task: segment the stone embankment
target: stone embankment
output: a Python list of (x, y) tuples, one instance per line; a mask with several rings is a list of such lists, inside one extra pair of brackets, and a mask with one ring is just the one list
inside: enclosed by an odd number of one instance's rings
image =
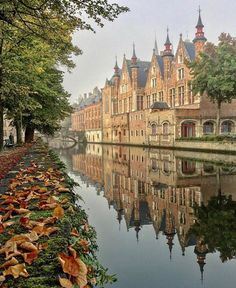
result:
[(106, 271), (97, 260), (95, 253), (97, 249), (95, 230), (89, 225), (86, 213), (76, 204), (81, 200), (74, 193), (73, 188), (76, 184), (66, 173), (65, 167), (55, 154), (40, 142), (23, 150), (18, 156), (16, 164), (0, 183), (0, 288), (46, 288), (61, 287), (70, 288), (93, 287), (96, 283), (101, 286), (105, 283), (114, 281), (114, 277), (107, 275)]

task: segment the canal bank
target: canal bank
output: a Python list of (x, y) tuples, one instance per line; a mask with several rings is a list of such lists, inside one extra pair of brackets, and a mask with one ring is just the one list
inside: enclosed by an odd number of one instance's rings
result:
[(144, 144), (146, 143), (141, 144), (121, 142), (93, 142), (89, 141), (85, 143), (98, 144), (110, 145), (125, 146), (139, 147), (150, 148), (154, 148), (171, 150), (178, 150), (187, 151), (212, 153), (227, 154), (236, 154), (236, 142), (234, 141), (223, 141), (219, 142), (213, 141), (200, 141), (202, 140), (188, 141), (178, 140), (171, 144), (167, 142), (167, 145), (149, 144)]
[(89, 225), (86, 213), (80, 206), (81, 201), (80, 197), (75, 195), (74, 190), (76, 184), (67, 174), (64, 165), (53, 151), (49, 150), (42, 142), (36, 142), (1, 181), (0, 210), (0, 277), (1, 287), (20, 288), (73, 287), (92, 287), (96, 284), (101, 285), (114, 280), (113, 276), (108, 276), (104, 267), (97, 261), (96, 252), (98, 248), (96, 242), (96, 231)]

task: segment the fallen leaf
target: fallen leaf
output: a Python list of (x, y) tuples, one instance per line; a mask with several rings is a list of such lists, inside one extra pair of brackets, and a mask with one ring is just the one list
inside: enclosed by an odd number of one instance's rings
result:
[(27, 264), (31, 265), (34, 260), (38, 258), (38, 253), (39, 255), (38, 251), (33, 251), (29, 253), (24, 253), (23, 256), (24, 260)]
[(72, 282), (68, 279), (67, 278), (63, 278), (59, 277), (59, 280), (61, 287), (68, 288), (72, 288), (73, 286)]
[(83, 261), (79, 258), (77, 258), (75, 259), (79, 266), (79, 274), (76, 278), (75, 281), (79, 286), (80, 288), (84, 288), (87, 284), (88, 283), (87, 278), (87, 267)]
[(58, 257), (59, 261), (60, 262), (64, 273), (68, 273), (68, 274), (76, 277), (79, 276), (80, 271), (80, 267), (79, 265), (73, 256), (68, 256), (63, 253), (60, 253)]
[(3, 264), (0, 266), (1, 270), (3, 267), (4, 269), (10, 267), (8, 266), (12, 266), (15, 265), (19, 263), (17, 259), (14, 257), (12, 257), (11, 260), (7, 261)]
[(4, 276), (11, 275), (15, 278), (16, 278), (20, 277), (18, 276), (29, 277), (29, 275), (25, 267), (25, 264), (16, 264), (18, 265), (10, 266), (7, 270), (6, 269), (3, 273)]
[(38, 249), (33, 243), (29, 242), (25, 242), (21, 244), (20, 243), (19, 247), (25, 250), (30, 251), (38, 251)]
[(70, 234), (73, 236), (77, 237), (81, 236), (80, 235), (77, 229), (75, 228), (73, 228)]
[(53, 216), (59, 219), (63, 218), (64, 216), (64, 209), (59, 205), (54, 209)]

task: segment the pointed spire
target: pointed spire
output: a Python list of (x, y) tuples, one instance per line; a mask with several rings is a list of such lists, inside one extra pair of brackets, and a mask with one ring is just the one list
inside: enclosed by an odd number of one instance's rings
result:
[(194, 40), (193, 41), (194, 43), (198, 41), (202, 41), (205, 42), (208, 40), (205, 37), (203, 29), (204, 27), (203, 22), (202, 24), (201, 12), (200, 5), (199, 8), (198, 13), (199, 11), (198, 21), (196, 27), (197, 31), (196, 31)]
[(154, 47), (153, 51), (155, 55), (159, 55), (159, 52), (157, 44), (156, 35), (155, 37)]
[(114, 71), (114, 76), (119, 76), (119, 70), (120, 70), (118, 66), (117, 60), (117, 56), (116, 55), (116, 60), (114, 68), (115, 73)]
[(165, 44), (165, 47), (167, 45), (171, 45), (171, 43), (169, 37), (169, 29), (167, 26), (167, 36)]
[(202, 22), (201, 15), (201, 9), (199, 5), (199, 11), (198, 9), (199, 15), (198, 20), (196, 28), (201, 27), (203, 28), (204, 26)]
[(166, 41), (164, 45), (165, 45), (164, 55), (169, 55), (169, 56), (173, 55), (172, 52), (172, 43), (170, 42), (169, 35), (169, 29), (167, 26), (167, 36)]
[(137, 64), (137, 58), (135, 50), (135, 45), (133, 42), (133, 54), (131, 60), (132, 60), (132, 64), (135, 65)]

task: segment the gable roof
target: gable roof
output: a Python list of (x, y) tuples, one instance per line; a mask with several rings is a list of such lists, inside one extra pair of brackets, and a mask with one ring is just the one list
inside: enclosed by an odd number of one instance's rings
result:
[(195, 46), (192, 42), (188, 41), (184, 41), (183, 44), (184, 42), (184, 46), (188, 54), (191, 61), (195, 59)]

